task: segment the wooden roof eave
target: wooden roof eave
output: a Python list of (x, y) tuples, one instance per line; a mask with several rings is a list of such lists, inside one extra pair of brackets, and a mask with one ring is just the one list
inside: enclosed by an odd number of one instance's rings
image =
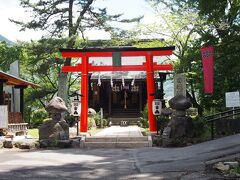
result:
[(8, 85), (19, 86), (24, 86), (22, 87), (31, 86), (33, 88), (40, 88), (40, 86), (36, 84), (32, 83), (20, 78), (4, 72), (2, 71), (0, 71), (0, 79), (6, 80), (6, 84)]

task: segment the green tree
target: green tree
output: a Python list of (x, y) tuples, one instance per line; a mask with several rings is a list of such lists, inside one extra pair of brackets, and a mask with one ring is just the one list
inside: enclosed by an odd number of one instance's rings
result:
[[(51, 37), (58, 37), (62, 38), (67, 32), (67, 41), (64, 47), (69, 48), (74, 48), (76, 45), (76, 40), (79, 34), (85, 39), (85, 32), (91, 29), (102, 29), (106, 31), (112, 31), (114, 28), (108, 23), (115, 21), (125, 23), (138, 22), (141, 18), (141, 17), (130, 19), (121, 19), (121, 14), (109, 15), (107, 12), (106, 8), (98, 8), (94, 7), (95, 0), (53, 0), (41, 0), (33, 3), (28, 0), (20, 0), (22, 7), (28, 9), (32, 12), (32, 19), (28, 22), (23, 22), (12, 20), (14, 22), (20, 25), (24, 31), (26, 29), (43, 30), (48, 31)], [(61, 73), (61, 71), (59, 75), (58, 86), (58, 95), (66, 101), (67, 99), (68, 81), (68, 77), (67, 73)], [(64, 65), (71, 65), (71, 60), (69, 57), (64, 63)]]
[[(163, 0), (161, 1), (155, 0), (150, 1), (158, 4), (160, 3), (170, 7), (171, 12), (178, 12), (185, 8), (196, 13), (202, 22), (201, 28), (197, 27), (196, 30), (198, 36), (192, 40), (191, 45), (187, 47), (187, 54), (183, 57), (187, 60), (179, 62), (177, 67), (191, 73), (188, 76), (192, 78), (188, 79), (193, 82), (193, 86), (199, 91), (198, 94), (201, 105), (204, 109), (216, 111), (222, 110), (225, 105), (224, 98), (223, 98), (226, 91), (235, 91), (240, 89), (239, 80), (240, 66), (239, 62), (240, 52), (240, 43), (239, 45), (240, 31), (240, 0), (221, 0), (217, 1), (215, 0), (211, 1), (199, 0), (201, 1), (187, 0), (182, 1), (178, 0)], [(201, 60), (200, 47), (208, 45), (213, 45), (215, 49), (215, 58), (214, 73), (215, 87), (214, 94), (210, 96), (206, 96), (203, 92), (203, 81), (201, 75)], [(185, 14), (179, 17), (185, 19)], [(195, 59), (194, 63), (191, 62)]]
[(187, 4), (182, 1), (173, 1), (169, 0), (163, 1), (148, 0), (155, 13), (158, 20), (156, 23), (150, 24), (142, 24), (139, 31), (141, 34), (146, 36), (160, 37), (164, 39), (161, 43), (157, 43), (161, 46), (170, 46), (174, 45), (176, 48), (175, 52), (174, 50), (175, 60), (170, 59), (174, 65), (174, 69), (175, 73), (184, 73), (188, 76), (187, 80), (189, 85), (187, 87), (187, 95), (191, 100), (194, 107), (198, 108), (199, 115), (203, 113), (198, 96), (199, 92), (201, 89), (198, 84), (199, 80), (199, 73), (202, 74), (199, 71), (201, 63), (200, 59), (196, 57), (193, 53), (197, 50), (193, 48), (194, 46), (195, 40), (199, 38), (199, 34), (205, 27), (205, 21), (199, 18), (198, 12), (193, 9), (188, 8)]
[(204, 94), (200, 94), (206, 109), (222, 110), (225, 106), (225, 101), (223, 97), (225, 96), (225, 92), (232, 91), (239, 91), (240, 87), (239, 83), (240, 73), (240, 64), (239, 60), (240, 54), (240, 46), (239, 42), (240, 38), (240, 0), (223, 0), (207, 2), (202, 0), (198, 1), (189, 0), (188, 3), (191, 8), (196, 10), (201, 18), (206, 20), (207, 27), (209, 28), (204, 31), (202, 31), (200, 41), (202, 45), (213, 45), (215, 49), (215, 54), (214, 52), (215, 60), (214, 71), (215, 87), (214, 94), (208, 97), (204, 97)]
[(27, 43), (23, 43), (22, 45), (24, 49), (25, 60), (22, 63), (22, 75), (27, 79), (39, 85), (42, 88), (28, 90), (32, 93), (26, 93), (26, 101), (31, 102), (37, 100), (40, 102), (42, 107), (45, 107), (46, 103), (57, 93), (57, 85), (58, 77), (57, 75), (60, 71), (62, 63), (63, 65), (63, 60), (58, 57), (61, 56), (57, 53), (59, 44), (64, 43), (64, 40), (46, 39), (42, 39), (42, 40), (34, 42)]
[(6, 42), (0, 42), (0, 68), (2, 71), (6, 71), (9, 70), (10, 64), (17, 60), (21, 60), (20, 59), (22, 55), (22, 52), (21, 47), (17, 45), (11, 46), (7, 45)]

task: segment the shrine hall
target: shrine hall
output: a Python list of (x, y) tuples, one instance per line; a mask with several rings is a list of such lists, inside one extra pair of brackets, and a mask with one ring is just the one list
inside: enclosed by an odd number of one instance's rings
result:
[(98, 111), (102, 108), (104, 117), (116, 125), (120, 125), (123, 118), (127, 124), (132, 125), (138, 122), (144, 107), (147, 105), (148, 109), (149, 128), (151, 132), (156, 132), (156, 119), (152, 111), (152, 103), (154, 99), (154, 96), (159, 89), (159, 76), (157, 72), (168, 72), (173, 70), (173, 66), (170, 64), (163, 63), (158, 59), (172, 55), (173, 51), (176, 48), (172, 46), (170, 47), (144, 48), (128, 47), (95, 48), (73, 49), (60, 49), (63, 58), (79, 58), (82, 62), (73, 66), (62, 66), (62, 72), (77, 72), (81, 74), (81, 104), (80, 127), (80, 132), (87, 132), (87, 126), (88, 108), (92, 108)]

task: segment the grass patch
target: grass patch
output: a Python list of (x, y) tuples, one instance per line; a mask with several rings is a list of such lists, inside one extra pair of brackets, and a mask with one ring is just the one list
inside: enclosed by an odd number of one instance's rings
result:
[(38, 140), (39, 136), (39, 131), (36, 127), (35, 129), (28, 129), (28, 135), (29, 135), (33, 138), (37, 138)]
[[(28, 135), (29, 135), (33, 138), (37, 138), (38, 140), (39, 136), (39, 130), (36, 128), (32, 129), (28, 129)], [(97, 128), (93, 128), (89, 130), (88, 129), (88, 133), (92, 136), (101, 131), (102, 130), (104, 129)]]
[(143, 136), (147, 136), (151, 134), (149, 128), (141, 128), (141, 132)]
[(234, 168), (230, 170), (230, 174), (240, 174), (240, 166), (236, 166), (238, 167), (234, 167)]

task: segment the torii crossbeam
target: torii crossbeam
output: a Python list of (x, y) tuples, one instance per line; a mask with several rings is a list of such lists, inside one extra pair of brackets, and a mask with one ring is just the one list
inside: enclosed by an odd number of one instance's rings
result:
[[(156, 120), (153, 114), (152, 109), (152, 102), (154, 98), (152, 94), (156, 93), (155, 92), (154, 81), (154, 71), (168, 71), (173, 70), (173, 66), (170, 64), (159, 65), (153, 62), (153, 56), (168, 56), (173, 54), (174, 46), (169, 47), (149, 48), (122, 47), (110, 48), (95, 48), (73, 49), (60, 49), (63, 58), (82, 58), (82, 63), (75, 66), (62, 66), (62, 72), (81, 72), (81, 95), (82, 93), (81, 102), (80, 130), (80, 132), (87, 132), (88, 128), (88, 72), (113, 71), (146, 71), (147, 85), (148, 109), (148, 113), (149, 127), (151, 132), (157, 132), (156, 124)], [(89, 57), (114, 57), (115, 53), (120, 57), (128, 57), (132, 56), (137, 57), (142, 56), (146, 58), (146, 62), (141, 65), (126, 65), (116, 64), (111, 66), (109, 65), (103, 66), (93, 65), (89, 63)]]

